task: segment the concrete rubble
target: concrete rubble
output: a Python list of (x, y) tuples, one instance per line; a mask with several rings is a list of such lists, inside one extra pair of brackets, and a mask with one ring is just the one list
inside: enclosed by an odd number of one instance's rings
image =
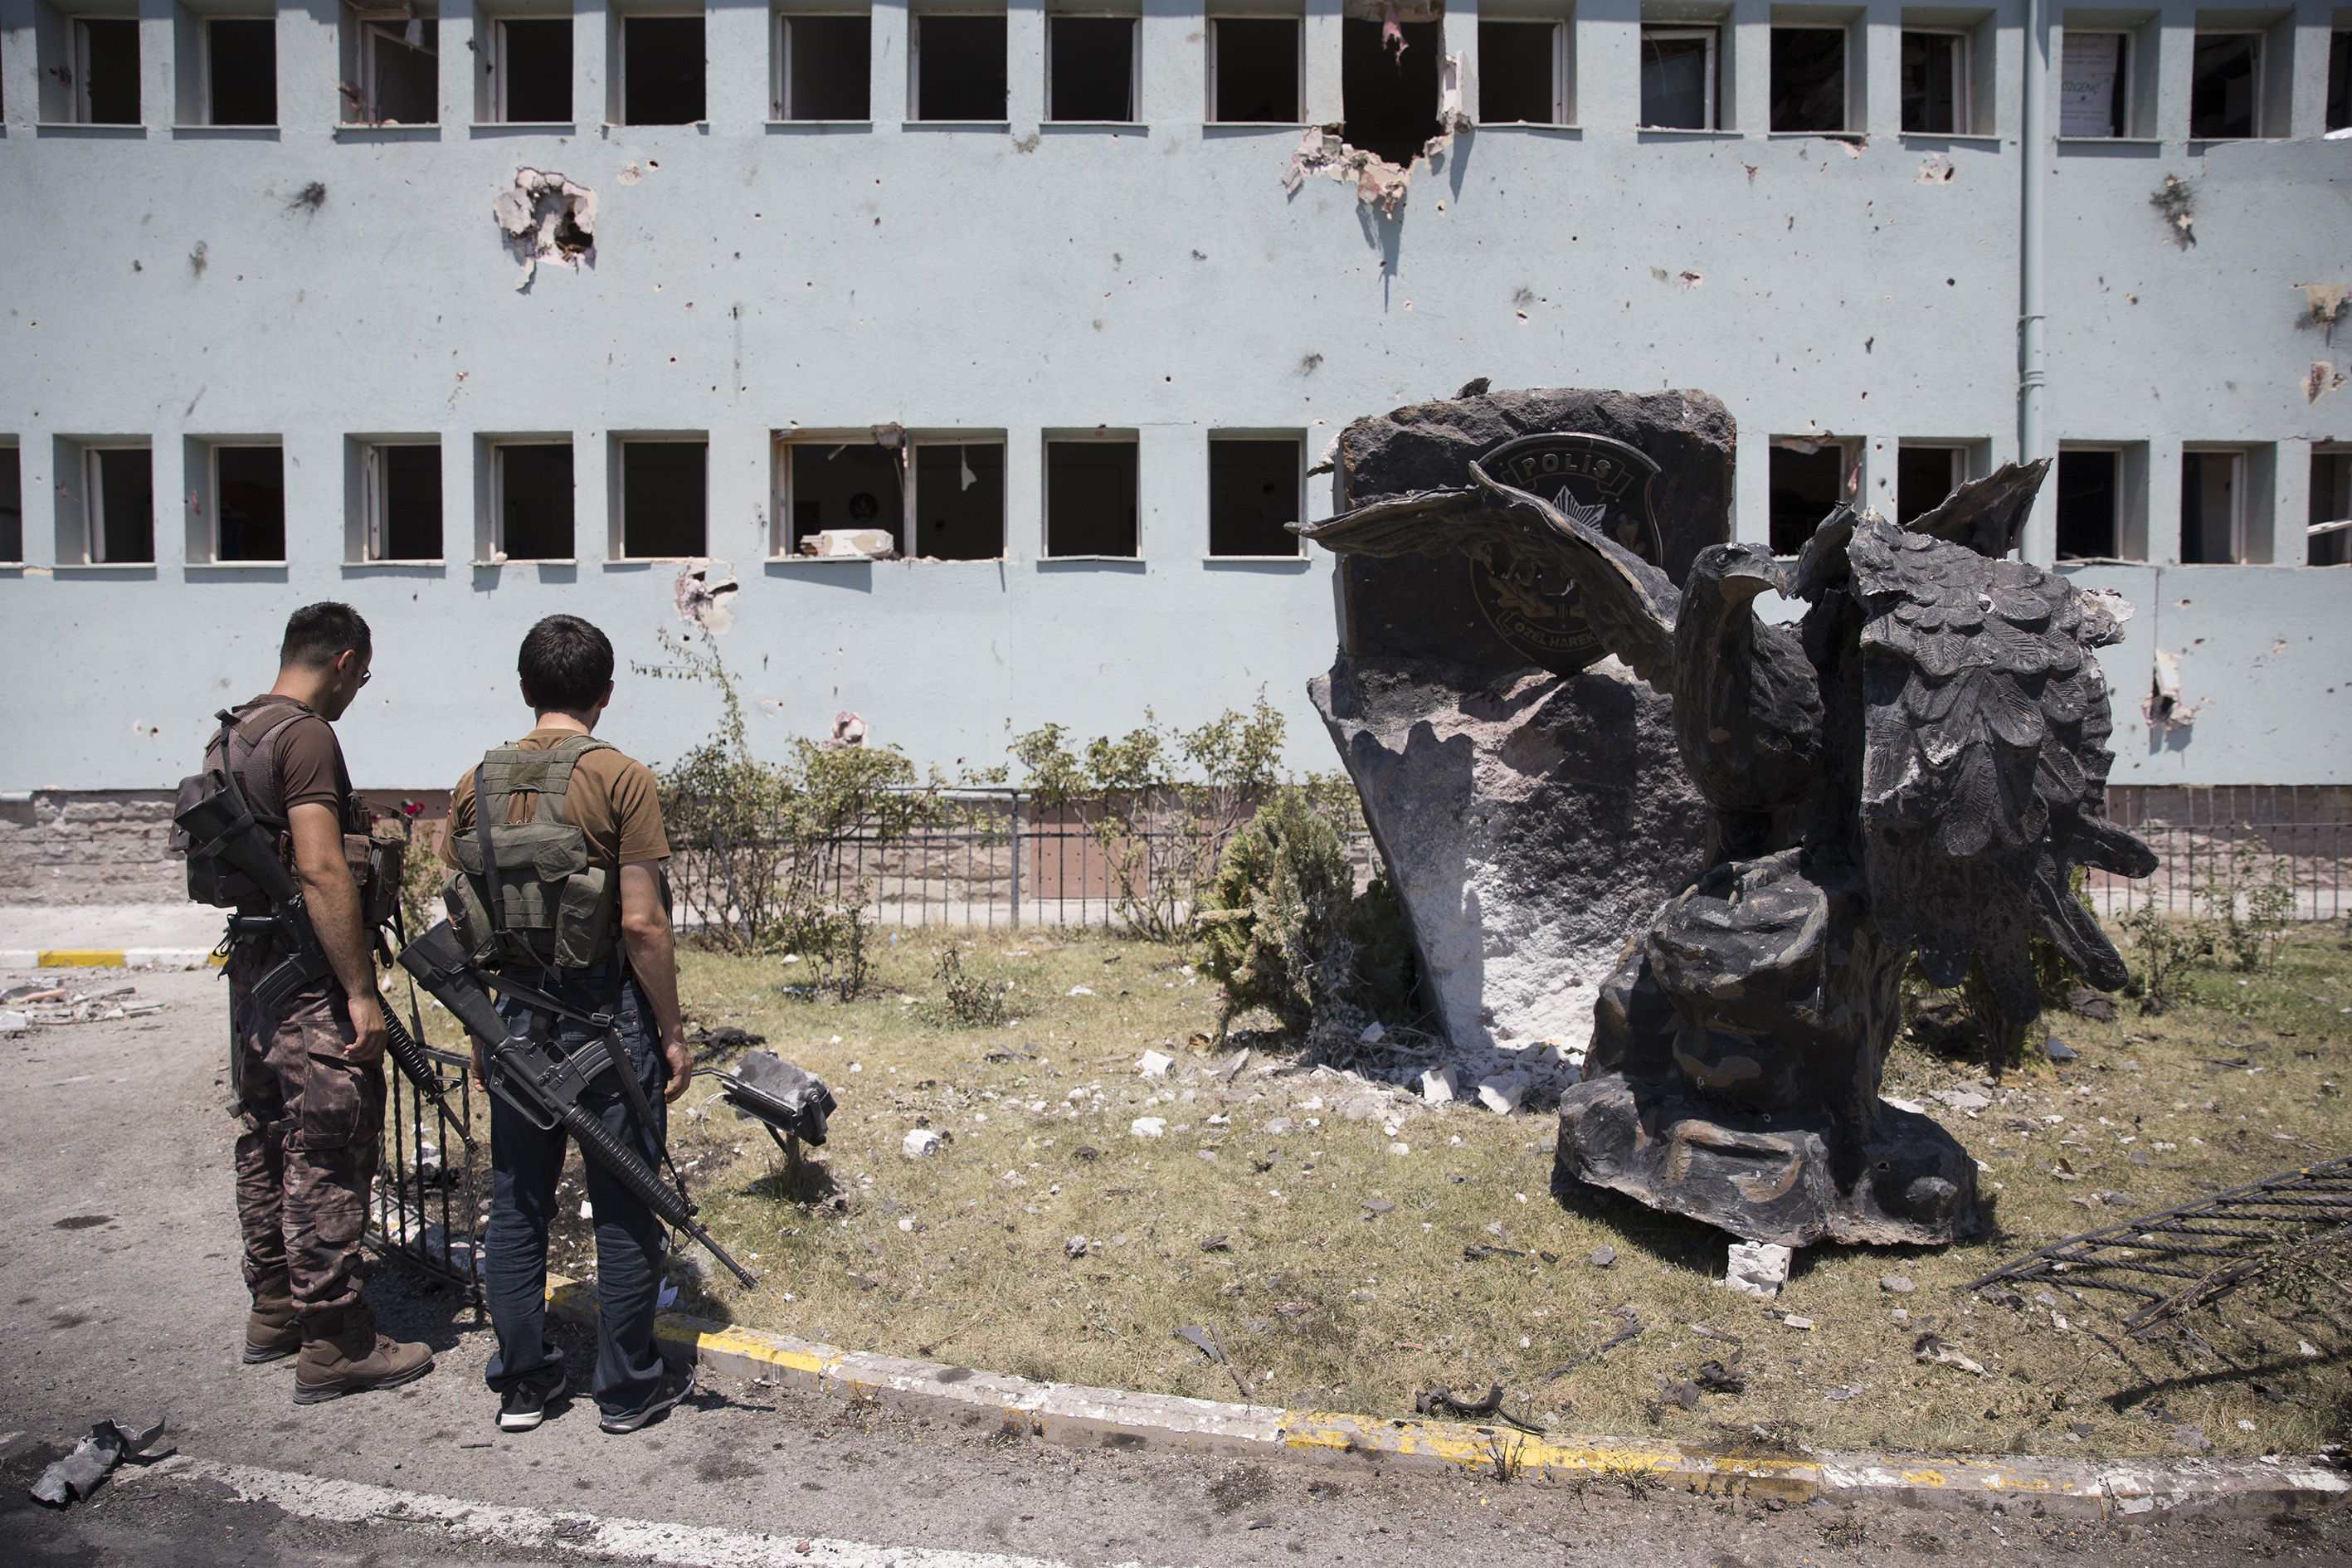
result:
[(142, 1429), (113, 1420), (99, 1421), (68, 1456), (49, 1465), (30, 1492), (37, 1501), (59, 1508), (90, 1496), (111, 1470), (123, 1460), (147, 1461), (164, 1456), (144, 1452), (164, 1431), (164, 1422), (160, 1420)]
[(1787, 1282), (1793, 1252), (1788, 1246), (1759, 1242), (1732, 1243), (1728, 1249), (1728, 1268), (1723, 1285), (1740, 1293), (1766, 1301), (1776, 1298), (1781, 1286)]

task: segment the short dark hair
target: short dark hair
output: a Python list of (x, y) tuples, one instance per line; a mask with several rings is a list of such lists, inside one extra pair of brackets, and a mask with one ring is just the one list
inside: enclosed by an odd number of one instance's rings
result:
[(355, 650), (364, 657), (372, 653), (372, 634), (366, 622), (350, 605), (335, 602), (320, 602), (294, 611), (287, 624), (280, 649), (281, 665), (317, 668), (331, 665), (342, 652)]
[(545, 617), (533, 626), (521, 644), (517, 666), (525, 700), (534, 710), (575, 712), (597, 704), (613, 677), (615, 658), (610, 641), (596, 626), (580, 617), (560, 614)]

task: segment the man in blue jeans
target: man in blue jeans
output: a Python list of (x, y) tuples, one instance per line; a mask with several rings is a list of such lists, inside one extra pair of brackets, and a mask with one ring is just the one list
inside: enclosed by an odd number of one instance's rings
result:
[[(537, 720), (529, 736), (490, 752), (457, 784), (439, 855), (452, 871), (444, 889), (455, 927), (482, 961), (587, 1016), (608, 1016), (656, 1124), (645, 1126), (625, 1086), (609, 1070), (580, 1101), (649, 1166), (659, 1167), (666, 1133), (666, 1106), (689, 1085), (692, 1056), (683, 1041), (665, 874), (668, 850), (653, 773), (592, 733), (613, 696), (614, 650), (600, 630), (573, 616), (550, 616), (529, 632), (518, 658), (522, 698)], [(568, 1140), (563, 1130), (543, 1131), (497, 1098), (491, 1100), (492, 1203), (486, 1241), (487, 1290), (498, 1346), (485, 1375), (501, 1400), (498, 1424), (508, 1432), (534, 1429), (567, 1387), (561, 1355), (544, 1336), (547, 1237)], [(666, 1414), (691, 1386), (691, 1379), (665, 1368), (652, 1332), (667, 1236), (659, 1218), (593, 1158), (582, 1162), (597, 1240), (598, 1357), (593, 1389), (605, 1433), (631, 1433)], [(605, 1037), (605, 1031), (573, 1017), (541, 1017), (557, 1048), (569, 1055)], [(499, 1004), (509, 1021), (522, 1022), (530, 1004), (512, 998)], [(477, 817), (492, 825), (487, 859)]]

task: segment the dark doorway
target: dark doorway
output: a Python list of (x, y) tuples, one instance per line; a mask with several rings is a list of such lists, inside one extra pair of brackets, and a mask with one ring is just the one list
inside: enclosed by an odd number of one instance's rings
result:
[(1799, 553), (1822, 520), (1839, 504), (1843, 495), (1844, 453), (1842, 447), (1831, 443), (1809, 453), (1775, 446), (1769, 451), (1769, 544), (1775, 556), (1793, 556)]
[(789, 16), (785, 17), (785, 120), (865, 121), (870, 118), (871, 58), (871, 19), (869, 15)]
[(919, 15), (914, 18), (919, 50), (916, 119), (922, 121), (998, 122), (1007, 119), (1006, 18), (1002, 15), (976, 16)]
[(1209, 548), (1211, 556), (1297, 556), (1302, 542), (1285, 526), (1299, 519), (1300, 443), (1294, 439), (1213, 439), (1210, 444)]
[(1213, 117), (1218, 122), (1294, 124), (1300, 121), (1300, 23), (1293, 18), (1213, 18), (1215, 82)]
[(1402, 23), (1402, 50), (1385, 41), (1381, 22), (1346, 20), (1342, 31), (1343, 137), (1349, 143), (1399, 166), (1409, 165), (1426, 142), (1438, 133), (1437, 110), (1442, 36), (1440, 23)]
[(574, 557), (574, 451), (570, 442), (506, 444), (498, 447), (500, 533), (499, 551), (510, 560), (567, 560)]
[(209, 123), (217, 126), (272, 126), (276, 125), (275, 19), (214, 17), (206, 21)]
[(284, 459), (282, 448), (276, 445), (214, 447), (217, 521), (217, 561), (281, 562), (286, 559)]
[(1131, 441), (1047, 441), (1046, 445), (1047, 556), (1133, 556), (1138, 555), (1137, 446)]
[(623, 447), (623, 556), (635, 559), (701, 557), (707, 553), (706, 533), (707, 441), (626, 441)]
[(1005, 449), (1001, 442), (920, 445), (916, 449), (917, 555), (945, 560), (994, 560), (1003, 555)]
[(704, 120), (706, 112), (705, 19), (700, 16), (628, 16), (624, 18), (624, 122), (632, 125), (692, 124)]

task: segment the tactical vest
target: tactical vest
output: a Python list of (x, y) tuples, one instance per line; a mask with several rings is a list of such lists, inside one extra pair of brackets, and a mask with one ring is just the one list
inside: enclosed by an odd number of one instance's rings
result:
[[(293, 699), (268, 695), (242, 708), (217, 712), (220, 727), (207, 745), (202, 772), (181, 780), (174, 813), (225, 786), (242, 797), (257, 821), (275, 837), (280, 861), (294, 869), (289, 826), (284, 809), (276, 767), (277, 747), (289, 725), (313, 711)], [(339, 816), (345, 858), (360, 894), (362, 921), (371, 928), (390, 919), (398, 896), (407, 837), (405, 824), (390, 819), (378, 822), (339, 770)], [(171, 848), (187, 857), (186, 881), (191, 900), (220, 908), (252, 908), (265, 901), (252, 880), (226, 864), (196, 853), (182, 829), (174, 826)]]
[[(584, 834), (562, 814), (566, 795), (578, 759), (610, 743), (583, 734), (540, 751), (510, 746), (489, 751), (475, 773), (473, 826), (450, 837), (449, 844), (460, 868), (444, 882), (444, 901), (453, 926), (476, 963), (583, 968), (600, 962), (612, 953), (618, 935), (617, 878), (612, 868), (590, 864)], [(534, 795), (533, 816), (524, 823), (508, 823), (509, 797), (520, 790)]]

